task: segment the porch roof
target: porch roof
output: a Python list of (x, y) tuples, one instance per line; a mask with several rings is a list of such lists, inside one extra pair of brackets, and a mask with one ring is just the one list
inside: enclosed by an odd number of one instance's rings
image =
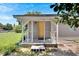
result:
[(30, 15), (27, 14), (25, 15), (13, 15), (13, 17), (14, 17), (17, 18), (15, 17), (26, 16), (59, 16), (56, 14), (28, 14)]
[(35, 14), (31, 15), (26, 15), (28, 14), (24, 15), (13, 15), (14, 19), (15, 17), (19, 23), (22, 23), (22, 21), (24, 25), (27, 21), (33, 21), (31, 20), (38, 21), (42, 21), (40, 20), (45, 21), (57, 20), (54, 18), (59, 16), (56, 14), (39, 14), (33, 15)]

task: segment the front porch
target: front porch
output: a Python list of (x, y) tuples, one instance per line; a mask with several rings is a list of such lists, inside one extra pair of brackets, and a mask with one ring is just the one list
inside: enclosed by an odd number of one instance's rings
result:
[[(54, 28), (52, 28), (52, 24), (53, 25), (51, 21), (47, 20), (48, 21), (42, 21), (44, 20), (40, 21), (41, 22), (40, 26), (41, 25), (39, 28), (38, 23), (39, 21), (28, 21), (24, 26), (22, 23), (22, 39), (21, 44), (57, 44), (57, 39), (56, 41), (57, 37), (57, 33), (56, 29), (57, 31), (56, 27)], [(42, 24), (42, 22), (43, 22), (43, 23)]]

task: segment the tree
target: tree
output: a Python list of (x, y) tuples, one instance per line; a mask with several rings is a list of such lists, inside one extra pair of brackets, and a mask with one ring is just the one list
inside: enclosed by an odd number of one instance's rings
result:
[(37, 15), (41, 14), (41, 12), (35, 11), (36, 12), (32, 11), (34, 12), (26, 12), (28, 13), (24, 15)]
[(6, 26), (5, 24), (3, 29), (8, 30), (12, 30), (13, 29), (12, 24), (7, 23)]
[(3, 24), (1, 22), (0, 24), (0, 28), (3, 28)]
[(79, 16), (78, 18), (79, 14), (79, 4), (77, 3), (57, 3), (50, 5), (50, 8), (53, 8), (54, 11), (57, 12), (57, 15), (62, 18), (58, 21), (61, 23), (65, 23), (68, 24), (72, 29), (72, 27), (77, 28), (79, 27)]

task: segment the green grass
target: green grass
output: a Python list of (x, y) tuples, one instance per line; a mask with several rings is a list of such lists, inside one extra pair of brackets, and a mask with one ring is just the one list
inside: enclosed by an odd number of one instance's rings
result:
[(18, 42), (20, 41), (21, 37), (21, 33), (9, 32), (5, 33), (0, 33), (0, 52), (2, 52), (6, 51), (6, 48), (12, 47), (14, 45)]

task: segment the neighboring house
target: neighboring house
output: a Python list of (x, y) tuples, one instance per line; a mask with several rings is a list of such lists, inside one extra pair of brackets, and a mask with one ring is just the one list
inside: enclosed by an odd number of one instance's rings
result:
[(3, 32), (3, 28), (0, 27), (0, 32)]
[(21, 44), (58, 44), (57, 40), (58, 42), (58, 38), (63, 37), (76, 37), (77, 36), (78, 38), (79, 34), (79, 30), (77, 31), (72, 30), (68, 25), (61, 24), (57, 24), (53, 21), (58, 20), (54, 18), (59, 16), (52, 14), (42, 14), (40, 15), (14, 15), (14, 17), (19, 21), (17, 22), (21, 22), (22, 26), (22, 40)]

